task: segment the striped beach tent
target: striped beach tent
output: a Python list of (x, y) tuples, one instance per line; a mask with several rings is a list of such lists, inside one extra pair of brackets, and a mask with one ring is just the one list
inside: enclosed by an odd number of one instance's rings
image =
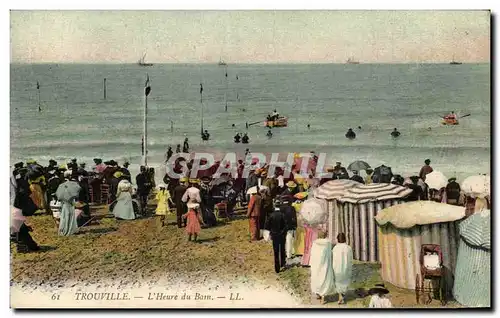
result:
[(484, 210), (471, 216), (459, 224), (460, 238), (455, 273), (455, 279), (453, 289), (453, 297), (460, 303), (469, 307), (490, 307), (491, 303), (491, 223), (490, 210)]
[(453, 285), (453, 275), (457, 261), (457, 257), (459, 237), (458, 229), (459, 223), (465, 216), (465, 207), (430, 201), (415, 201), (397, 205), (381, 210), (375, 218), (378, 228), (378, 244), (380, 256), (382, 279), (398, 287), (408, 289), (415, 289), (416, 275), (421, 275), (420, 268), (420, 252), (422, 244), (439, 244), (442, 252), (445, 279), (448, 294), (451, 293)]
[(360, 183), (352, 180), (346, 179), (340, 179), (338, 180), (332, 180), (325, 183), (319, 187), (314, 191), (314, 197), (319, 199), (323, 199), (327, 201), (328, 225), (328, 238), (332, 243), (336, 243), (336, 237), (340, 230), (340, 225), (338, 221), (339, 212), (340, 212), (338, 200), (340, 198), (346, 194), (348, 189), (363, 185)]
[(376, 262), (380, 260), (377, 245), (377, 229), (375, 221), (375, 217), (379, 211), (385, 208), (402, 203), (408, 195), (412, 193), (412, 190), (395, 184), (377, 183), (378, 184), (361, 185), (348, 189), (345, 194), (338, 200), (343, 204), (339, 205), (340, 212), (338, 217), (339, 231), (346, 233), (347, 243), (353, 248), (353, 258), (361, 261)]

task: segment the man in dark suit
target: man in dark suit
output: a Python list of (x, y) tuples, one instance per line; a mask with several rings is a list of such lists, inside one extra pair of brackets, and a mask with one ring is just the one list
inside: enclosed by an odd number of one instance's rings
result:
[(151, 189), (151, 185), (149, 177), (147, 173), (147, 170), (145, 166), (141, 166), (140, 168), (140, 172), (136, 177), (137, 193), (139, 197), (141, 205), (141, 210), (142, 208), (141, 214), (145, 215), (147, 211), (147, 206), (148, 196)]
[(285, 267), (286, 263), (286, 256), (285, 245), (287, 228), (288, 228), (285, 217), (283, 213), (279, 207), (276, 207), (273, 212), (268, 218), (266, 224), (266, 228), (270, 233), (273, 244), (274, 258), (274, 262), (275, 272), (279, 273), (281, 269)]
[(187, 188), (186, 184), (188, 180), (188, 178), (184, 177), (179, 180), (180, 183), (174, 188), (173, 192), (173, 196), (175, 204), (176, 209), (177, 223), (178, 227), (181, 228), (186, 226), (186, 219), (182, 220), (182, 215), (186, 213), (187, 212), (187, 208), (186, 203), (182, 201), (182, 198)]

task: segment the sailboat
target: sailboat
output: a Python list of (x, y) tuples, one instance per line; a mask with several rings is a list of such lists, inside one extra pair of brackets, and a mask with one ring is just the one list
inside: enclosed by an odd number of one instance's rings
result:
[(228, 64), (222, 60), (222, 59), (221, 57), (218, 63), (219, 66), (225, 66)]
[(455, 60), (454, 56), (452, 60), (449, 64), (452, 65), (461, 65), (462, 63)]
[(359, 61), (357, 61), (352, 58), (348, 58), (346, 62), (346, 64), (359, 64)]
[(153, 66), (153, 64), (151, 63), (146, 63), (145, 60), (146, 53), (145, 53), (142, 58), (138, 60), (138, 65), (143, 66)]

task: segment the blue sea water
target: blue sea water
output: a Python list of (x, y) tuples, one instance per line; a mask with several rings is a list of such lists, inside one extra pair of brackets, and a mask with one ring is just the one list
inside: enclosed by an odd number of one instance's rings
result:
[[(149, 161), (152, 166), (161, 166), (168, 144), (174, 147), (188, 136), (192, 150), (222, 154), (228, 151), (243, 153), (246, 147), (255, 152), (326, 152), (330, 162), (342, 161), (344, 165), (357, 159), (365, 160), (375, 167), (383, 163), (392, 167), (393, 171), (406, 175), (417, 173), (426, 158), (431, 158), (434, 169), (460, 179), (473, 174), (490, 173), (491, 149), (490, 64), (467, 64), (459, 65), (437, 64), (368, 64), (350, 65), (326, 64), (230, 65), (226, 68), (217, 65), (195, 64), (159, 64), (149, 67), (127, 64), (12, 64), (10, 85), (11, 163), (32, 158), (44, 164), (52, 157), (60, 162), (75, 157), (91, 166), (93, 158), (131, 160), (135, 171), (141, 160), (141, 140), (143, 125), (143, 93), (146, 76), (149, 75), (152, 91), (148, 99), (148, 147)], [(267, 129), (260, 123), (245, 129), (245, 123), (261, 121), (275, 109), (289, 118), (289, 127), (273, 129), (273, 138), (266, 137)], [(472, 114), (460, 120), (459, 126), (441, 126), (439, 117), (453, 110), (461, 115)], [(210, 132), (212, 140), (203, 143), (199, 135), (201, 118), (200, 83), (203, 83), (204, 127)], [(251, 139), (250, 145), (233, 144), (233, 136), (238, 132), (248, 132)], [(344, 135), (348, 128), (353, 128), (358, 136), (355, 140), (347, 140)], [(389, 134), (396, 126), (402, 136), (394, 141)], [(40, 84), (41, 112), (38, 113), (37, 80)], [(103, 78), (107, 83), (107, 99), (103, 95)]]

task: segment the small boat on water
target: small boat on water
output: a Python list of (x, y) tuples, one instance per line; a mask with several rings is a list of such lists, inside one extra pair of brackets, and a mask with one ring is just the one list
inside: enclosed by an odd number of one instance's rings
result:
[(461, 65), (462, 63), (455, 60), (455, 56), (453, 56), (453, 58), (451, 62), (448, 64), (453, 65)]
[(288, 118), (286, 117), (280, 117), (280, 118), (273, 120), (268, 120), (264, 121), (264, 126), (267, 127), (271, 128), (274, 127), (287, 127), (288, 123)]
[(348, 58), (346, 62), (346, 64), (359, 64), (360, 62), (355, 60), (352, 58)]
[(222, 60), (222, 58), (221, 58), (218, 63), (219, 66), (227, 66), (227, 63)]
[(138, 60), (138, 65), (141, 66), (153, 66), (153, 64), (151, 63), (147, 63), (145, 62), (145, 58), (146, 54), (144, 54), (142, 58)]
[(458, 125), (459, 123), (458, 119), (451, 117), (446, 116), (442, 118), (441, 123), (443, 125)]

